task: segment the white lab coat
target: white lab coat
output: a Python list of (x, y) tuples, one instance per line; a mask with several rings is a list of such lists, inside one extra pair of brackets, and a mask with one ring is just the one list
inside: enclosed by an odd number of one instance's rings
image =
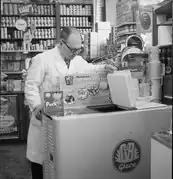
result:
[[(62, 75), (72, 74), (79, 73), (87, 73), (93, 71), (101, 70), (104, 66), (95, 66), (86, 62), (81, 56), (77, 56), (72, 60), (70, 64), (69, 69), (67, 68), (66, 64), (60, 55), (59, 51), (57, 47), (54, 48), (43, 53), (39, 54), (33, 58), (31, 67), (29, 69), (25, 84), (25, 96), (27, 103), (32, 111), (35, 107), (43, 102), (41, 96), (45, 91), (54, 91), (59, 90), (60, 86), (59, 85), (59, 77)], [(27, 158), (32, 162), (42, 164), (43, 162), (44, 153), (43, 130), (41, 122), (36, 119), (32, 112), (31, 119), (28, 133), (27, 148)]]

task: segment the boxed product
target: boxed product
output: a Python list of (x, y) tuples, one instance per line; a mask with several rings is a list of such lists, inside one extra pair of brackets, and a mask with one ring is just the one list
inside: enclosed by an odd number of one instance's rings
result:
[(60, 84), (61, 87), (60, 91), (54, 92), (45, 92), (44, 95), (44, 101), (45, 113), (50, 116), (65, 116), (69, 115), (80, 114), (89, 113), (87, 107), (94, 106), (102, 106), (111, 105), (112, 103), (109, 89), (107, 79), (107, 74), (105, 73), (95, 73), (93, 74), (71, 75), (61, 77)]
[(47, 115), (52, 116), (64, 116), (64, 108), (63, 97), (63, 93), (62, 91), (58, 91), (56, 92), (45, 92), (44, 95), (44, 111)]
[(172, 44), (172, 26), (159, 26), (158, 29), (158, 45), (163, 45)]

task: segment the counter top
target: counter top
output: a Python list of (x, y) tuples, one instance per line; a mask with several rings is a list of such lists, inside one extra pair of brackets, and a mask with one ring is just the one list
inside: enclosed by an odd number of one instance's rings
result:
[(152, 137), (153, 139), (159, 142), (169, 148), (172, 149), (172, 134), (167, 133), (169, 132), (163, 131), (165, 132), (154, 133)]

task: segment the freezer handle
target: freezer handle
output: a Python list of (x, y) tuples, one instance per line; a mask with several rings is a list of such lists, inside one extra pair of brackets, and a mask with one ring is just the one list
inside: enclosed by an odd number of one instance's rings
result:
[(52, 116), (51, 118), (49, 115), (44, 112), (43, 111), (43, 115), (45, 115), (48, 119), (52, 120)]

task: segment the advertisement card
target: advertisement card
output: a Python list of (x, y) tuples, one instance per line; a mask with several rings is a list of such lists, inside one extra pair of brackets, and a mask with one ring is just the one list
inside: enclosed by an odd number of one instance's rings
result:
[(72, 75), (62, 77), (60, 81), (61, 81), (61, 90), (63, 91), (64, 99), (64, 108), (86, 107), (90, 106), (107, 105), (111, 104), (110, 93), (108, 86), (107, 78), (107, 74), (105, 73), (96, 73), (92, 74)]

